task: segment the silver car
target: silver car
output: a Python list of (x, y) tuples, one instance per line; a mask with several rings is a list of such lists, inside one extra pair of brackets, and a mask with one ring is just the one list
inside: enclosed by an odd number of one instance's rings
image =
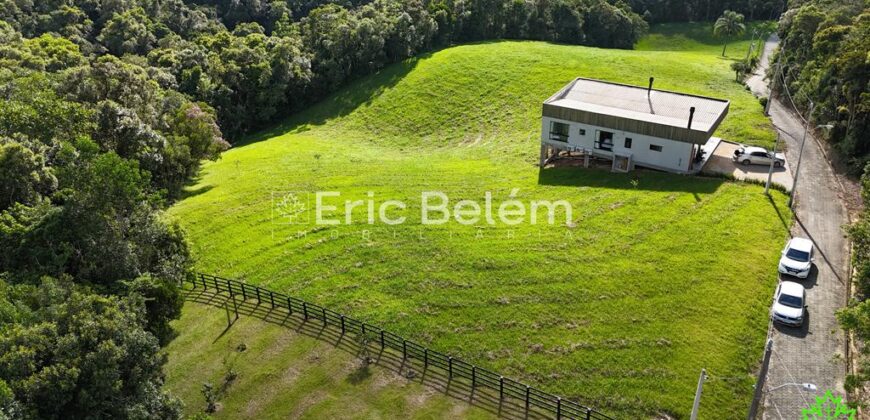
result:
[(735, 150), (732, 160), (737, 163), (740, 163), (744, 165), (770, 165), (772, 159), (774, 167), (782, 167), (785, 162), (785, 156), (781, 153), (774, 154), (761, 147), (747, 146), (742, 146)]

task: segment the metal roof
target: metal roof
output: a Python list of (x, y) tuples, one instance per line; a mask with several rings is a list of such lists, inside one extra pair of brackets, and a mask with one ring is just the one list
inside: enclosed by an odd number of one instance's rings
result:
[[(706, 142), (727, 114), (729, 101), (707, 97), (583, 78), (577, 78), (543, 103), (543, 115), (556, 118), (680, 141), (701, 144)], [(689, 126), (690, 110), (693, 106), (695, 110)]]

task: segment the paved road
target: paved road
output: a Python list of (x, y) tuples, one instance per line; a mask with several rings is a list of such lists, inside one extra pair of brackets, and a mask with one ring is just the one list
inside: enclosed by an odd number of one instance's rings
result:
[[(807, 287), (808, 320), (802, 329), (774, 326), (771, 333), (774, 349), (767, 381), (767, 389), (786, 383), (814, 383), (820, 389), (815, 392), (808, 392), (793, 386), (781, 388), (765, 395), (763, 419), (801, 419), (801, 411), (814, 401), (813, 397), (829, 389), (840, 395), (845, 395), (843, 384), (846, 372), (845, 359), (846, 339), (835, 318), (835, 310), (846, 304), (849, 263), (848, 244), (842, 227), (848, 223), (848, 212), (841, 195), (841, 189), (833, 170), (816, 139), (807, 137), (796, 192), (796, 222), (791, 234), (811, 238), (816, 246), (815, 267), (807, 280), (800, 281)], [(798, 154), (804, 129), (802, 121), (782, 102), (774, 100), (769, 111), (774, 124), (782, 131), (787, 147), (787, 158), (794, 168), (797, 164)], [(767, 42), (759, 71), (746, 81), (755, 94), (767, 94), (766, 83), (763, 77), (770, 53), (779, 42), (774, 34)]]

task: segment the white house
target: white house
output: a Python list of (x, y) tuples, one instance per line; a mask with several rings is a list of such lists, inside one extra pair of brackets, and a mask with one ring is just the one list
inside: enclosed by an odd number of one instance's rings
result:
[(701, 149), (712, 150), (710, 143), (719, 141), (711, 136), (727, 113), (730, 101), (682, 93), (653, 89), (653, 77), (647, 88), (578, 77), (543, 103), (541, 146), (541, 166), (560, 151), (583, 152), (589, 155), (613, 160), (613, 170), (630, 171), (635, 165), (679, 173), (695, 173), (693, 162)]

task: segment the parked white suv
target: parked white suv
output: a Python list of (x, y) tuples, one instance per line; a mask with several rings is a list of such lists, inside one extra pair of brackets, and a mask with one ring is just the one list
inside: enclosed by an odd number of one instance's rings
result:
[(788, 242), (783, 250), (778, 269), (779, 273), (805, 279), (810, 274), (813, 258), (813, 242), (805, 238), (795, 237)]
[(774, 154), (761, 147), (743, 146), (736, 149), (732, 158), (733, 161), (745, 165), (755, 164), (756, 165), (770, 165), (772, 159), (774, 167), (780, 167), (784, 165), (785, 161), (785, 156), (781, 153)]
[(806, 303), (806, 294), (805, 289), (800, 283), (786, 281), (780, 283), (777, 288), (774, 298), (771, 314), (773, 321), (779, 323), (795, 327), (799, 327), (803, 325)]

